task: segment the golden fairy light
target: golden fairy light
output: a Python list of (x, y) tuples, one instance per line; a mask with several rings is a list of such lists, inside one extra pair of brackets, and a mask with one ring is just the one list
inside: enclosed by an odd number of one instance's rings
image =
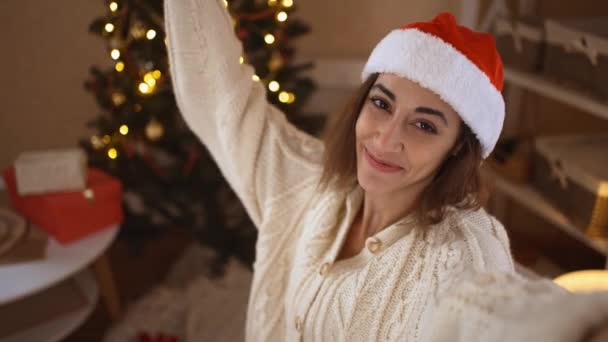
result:
[(115, 65), (115, 70), (118, 72), (122, 72), (124, 69), (124, 63), (122, 61), (118, 61)]
[(258, 75), (254, 74), (253, 76), (252, 74), (252, 80), (257, 82), (261, 80), (260, 79)]
[(144, 82), (150, 87), (154, 87), (156, 84), (156, 79), (153, 75), (153, 72), (149, 72), (144, 75)]
[(151, 92), (151, 88), (147, 83), (143, 82), (141, 83), (140, 83), (138, 88), (141, 93), (143, 94), (147, 94)]
[(228, 7), (228, 1), (227, 0), (223, 0), (224, 6), (227, 7)]
[(294, 96), (296, 95), (290, 92), (288, 94), (288, 98), (287, 103), (290, 104), (294, 102), (295, 102), (296, 97)]
[(122, 135), (127, 135), (129, 131), (129, 130), (128, 126), (123, 124), (123, 125), (120, 126), (119, 131)]
[(102, 139), (102, 142), (107, 145), (108, 144), (111, 142), (111, 137), (108, 135), (104, 135)]
[(108, 33), (110, 33), (114, 31), (114, 25), (111, 23), (107, 23), (104, 28)]
[(157, 79), (157, 80), (161, 78), (162, 74), (160, 70), (155, 70), (152, 72), (152, 76), (156, 79)]
[(108, 157), (112, 159), (116, 159), (118, 154), (116, 149), (114, 148), (110, 148), (107, 153), (108, 153)]
[(244, 62), (244, 58), (242, 55), (239, 59), (240, 64), (243, 64)]
[(275, 92), (279, 90), (280, 86), (280, 84), (276, 81), (271, 81), (268, 85), (269, 90), (272, 90), (270, 91)]
[(282, 4), (283, 6), (288, 8), (289, 7), (293, 6), (293, 0), (282, 0)]
[(289, 99), (289, 94), (285, 91), (281, 91), (278, 97), (280, 102), (284, 103), (288, 103)]
[(117, 60), (118, 60), (119, 57), (120, 59), (120, 51), (117, 49), (112, 49), (110, 54), (112, 58), (112, 59)]
[(273, 6), (277, 4), (277, 0), (268, 0), (268, 4), (269, 6)]
[(156, 31), (152, 29), (151, 29), (147, 31), (146, 35), (147, 39), (151, 40), (155, 38), (156, 36)]
[(288, 16), (286, 12), (282, 11), (278, 13), (277, 12), (276, 19), (280, 22), (285, 22), (287, 20)]
[(274, 35), (273, 35), (269, 33), (265, 35), (264, 39), (266, 43), (270, 45), (270, 44), (274, 43), (275, 39)]
[(114, 1), (109, 4), (110, 11), (115, 12), (118, 8), (118, 4)]

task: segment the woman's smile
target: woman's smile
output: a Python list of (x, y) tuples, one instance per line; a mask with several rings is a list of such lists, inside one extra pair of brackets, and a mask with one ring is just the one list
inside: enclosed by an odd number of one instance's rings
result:
[(382, 172), (391, 173), (398, 172), (403, 170), (403, 168), (387, 161), (385, 161), (375, 156), (365, 147), (363, 148), (364, 152), (365, 158), (369, 165), (375, 169)]

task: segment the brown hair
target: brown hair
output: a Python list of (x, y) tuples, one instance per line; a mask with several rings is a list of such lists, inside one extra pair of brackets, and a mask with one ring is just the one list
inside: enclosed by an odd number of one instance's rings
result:
[[(421, 223), (426, 226), (440, 222), (445, 218), (448, 207), (453, 206), (458, 209), (468, 209), (477, 210), (486, 203), (489, 195), (487, 184), (483, 178), (480, 169), (483, 158), (479, 141), (469, 127), (463, 123), (459, 139), (456, 144), (461, 146), (454, 154), (450, 154), (442, 164), (431, 183), (422, 191), (416, 211), (417, 216)], [(320, 182), (321, 189), (331, 188), (338, 191), (343, 191), (356, 183), (356, 148), (355, 125), (369, 92), (379, 75), (374, 73), (356, 90), (350, 100), (342, 110), (329, 116), (323, 135), (325, 150), (323, 158), (323, 170)]]

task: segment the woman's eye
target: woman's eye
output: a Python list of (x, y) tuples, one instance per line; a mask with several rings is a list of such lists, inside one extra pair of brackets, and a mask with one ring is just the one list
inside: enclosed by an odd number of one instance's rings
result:
[(370, 100), (375, 106), (384, 110), (388, 110), (389, 108), (389, 106), (387, 102), (379, 98), (371, 98)]
[(436, 134), (437, 132), (434, 126), (428, 123), (423, 121), (420, 121), (415, 123), (415, 125), (419, 128), (429, 133)]

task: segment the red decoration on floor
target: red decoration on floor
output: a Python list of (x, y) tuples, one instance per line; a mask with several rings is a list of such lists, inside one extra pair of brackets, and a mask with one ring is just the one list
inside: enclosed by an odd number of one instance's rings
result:
[(157, 335), (153, 337), (149, 334), (146, 332), (143, 332), (139, 333), (137, 338), (137, 342), (179, 342), (178, 337), (171, 335), (166, 335), (162, 333), (157, 333)]

